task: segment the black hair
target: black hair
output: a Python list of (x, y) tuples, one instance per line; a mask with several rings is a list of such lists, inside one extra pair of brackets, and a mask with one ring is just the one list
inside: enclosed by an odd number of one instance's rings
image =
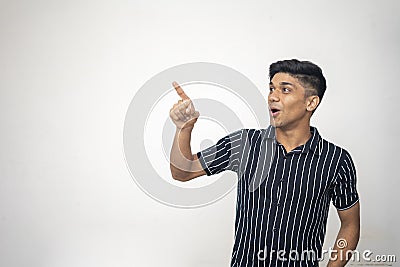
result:
[(320, 67), (313, 63), (308, 61), (300, 61), (296, 59), (289, 60), (284, 60), (275, 62), (270, 65), (269, 70), (269, 76), (271, 81), (276, 73), (287, 73), (292, 76), (298, 79), (301, 84), (307, 89), (314, 89), (312, 90), (306, 90), (306, 96), (313, 95), (318, 95), (321, 101), (326, 90), (326, 80), (324, 76)]

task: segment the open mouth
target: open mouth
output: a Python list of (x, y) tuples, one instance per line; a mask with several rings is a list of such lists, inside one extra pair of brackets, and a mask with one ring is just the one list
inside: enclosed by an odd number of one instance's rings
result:
[(272, 116), (276, 117), (274, 116), (277, 116), (279, 114), (280, 110), (276, 108), (272, 108), (270, 109)]

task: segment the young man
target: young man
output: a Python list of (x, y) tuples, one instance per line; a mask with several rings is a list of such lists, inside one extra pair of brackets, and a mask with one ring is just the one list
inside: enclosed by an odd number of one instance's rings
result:
[[(321, 256), (330, 201), (336, 208), (341, 222), (341, 226), (331, 255), (328, 266), (344, 266), (349, 258), (348, 253), (356, 248), (359, 238), (360, 226), (358, 194), (356, 188), (356, 172), (352, 159), (347, 151), (323, 139), (315, 128), (310, 126), (310, 118), (320, 103), (326, 88), (326, 81), (320, 68), (311, 62), (294, 60), (281, 61), (271, 64), (269, 71), (270, 80), (268, 102), (270, 113), (270, 127), (261, 130), (243, 129), (230, 134), (219, 140), (217, 144), (193, 155), (190, 146), (191, 132), (199, 115), (189, 98), (177, 83), (172, 83), (181, 98), (170, 110), (170, 116), (177, 128), (170, 157), (171, 161), (171, 172), (174, 180), (187, 181), (199, 176), (215, 174), (225, 170), (235, 171), (238, 175), (238, 184), (235, 227), (235, 239), (230, 266), (318, 266), (318, 260)], [(260, 182), (254, 187), (254, 177)], [(275, 151), (268, 155), (265, 151)]]

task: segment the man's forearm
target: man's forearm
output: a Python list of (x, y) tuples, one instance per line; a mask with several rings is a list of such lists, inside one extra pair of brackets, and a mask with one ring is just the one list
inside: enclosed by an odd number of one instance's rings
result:
[(359, 240), (360, 230), (359, 225), (355, 224), (351, 224), (347, 225), (342, 225), (337, 236), (335, 244), (333, 250), (333, 252), (327, 266), (330, 267), (340, 267), (345, 266), (347, 262), (351, 259), (352, 251), (356, 249)]
[(184, 177), (185, 177), (187, 173), (191, 171), (191, 167), (193, 159), (193, 156), (190, 145), (191, 139), (192, 128), (185, 128), (181, 129), (177, 128), (175, 134), (173, 144), (171, 149), (170, 158), (170, 165), (172, 174), (174, 178), (179, 180)]

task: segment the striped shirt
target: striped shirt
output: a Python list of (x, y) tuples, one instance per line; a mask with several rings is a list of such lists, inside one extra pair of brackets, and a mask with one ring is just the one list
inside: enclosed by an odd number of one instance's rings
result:
[(235, 240), (232, 253), (231, 267), (252, 266), (318, 266), (318, 260), (321, 256), (330, 202), (339, 210), (348, 209), (358, 202), (358, 194), (356, 188), (356, 171), (351, 157), (347, 151), (321, 138), (316, 128), (310, 127), (311, 137), (305, 144), (298, 147), (289, 152), (275, 139), (275, 128), (270, 126), (265, 129), (243, 129), (232, 133), (219, 140), (216, 144), (196, 154), (208, 176), (227, 170), (236, 172), (238, 177), (235, 229)]

